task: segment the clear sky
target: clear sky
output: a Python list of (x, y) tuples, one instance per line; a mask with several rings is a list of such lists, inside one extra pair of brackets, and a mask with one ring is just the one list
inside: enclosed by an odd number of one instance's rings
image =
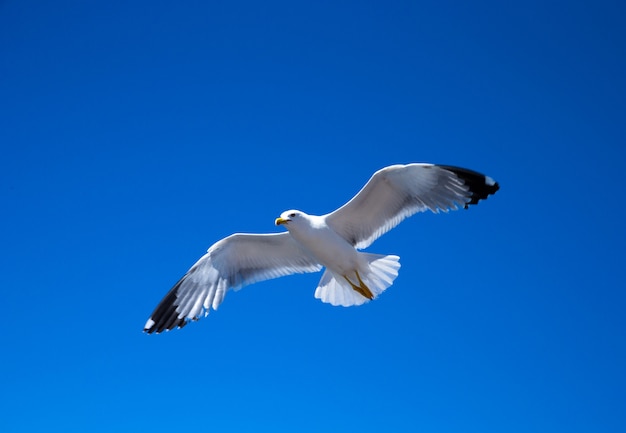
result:
[[(623, 177), (626, 137), (626, 49), (624, 2), (530, 1), (516, 3), (489, 1), (56, 1), (0, 0), (0, 159), (1, 239), (0, 274), (4, 327), (0, 337), (0, 432), (224, 431), (229, 432), (626, 432), (626, 305)], [(400, 255), (402, 267), (395, 284), (374, 302), (355, 308), (332, 307), (312, 297), (321, 274), (298, 275), (261, 283), (228, 294), (219, 310), (182, 330), (146, 336), (141, 329), (158, 301), (212, 243), (232, 233), (281, 231), (272, 222), (283, 211), (294, 207), (316, 215), (333, 210), (353, 196), (374, 171), (392, 163), (431, 162), (461, 166), (484, 172), (501, 182), (500, 192), (466, 212), (416, 215), (374, 243), (367, 251)]]

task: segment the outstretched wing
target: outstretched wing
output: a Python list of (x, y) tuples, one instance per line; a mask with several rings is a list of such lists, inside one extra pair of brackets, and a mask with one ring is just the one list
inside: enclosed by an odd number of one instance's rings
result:
[(358, 194), (342, 207), (325, 216), (327, 224), (342, 237), (359, 249), (369, 246), (373, 241), (411, 215), (428, 209), (434, 212), (455, 210), (459, 205), (466, 208), (498, 190), (500, 186), (491, 178), (471, 170), (455, 167), (421, 163), (404, 165), (395, 165), (384, 168), (376, 172)]
[(321, 266), (309, 255), (286, 232), (274, 234), (234, 234), (215, 243), (202, 258), (198, 260), (161, 301), (145, 324), (144, 331), (148, 333), (158, 333), (178, 327), (182, 327), (190, 320), (196, 320), (203, 315), (207, 315), (210, 308), (217, 309), (229, 289), (237, 289), (256, 282), (296, 273), (314, 272), (320, 270)]

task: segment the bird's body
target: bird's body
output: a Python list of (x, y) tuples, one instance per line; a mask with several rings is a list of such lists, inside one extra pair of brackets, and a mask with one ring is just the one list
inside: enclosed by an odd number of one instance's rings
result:
[(424, 210), (437, 212), (477, 203), (499, 189), (499, 185), (489, 177), (473, 171), (456, 167), (417, 163), (387, 167), (376, 172), (358, 194), (341, 208), (322, 216), (309, 215), (296, 209), (284, 212), (274, 222), (287, 228), (288, 232), (272, 234), (234, 234), (215, 243), (208, 251), (179, 281), (162, 300), (146, 323), (144, 330), (151, 333), (180, 327), (218, 307), (229, 289), (237, 289), (252, 283), (295, 273), (314, 272), (326, 268), (315, 292), (315, 297), (329, 304), (347, 306), (360, 305), (378, 296), (394, 282), (400, 267), (398, 256), (373, 254), (359, 251), (407, 217)]
[[(320, 216), (308, 215), (302, 211), (293, 210), (285, 212), (276, 220), (276, 224), (285, 225), (293, 239), (318, 263), (327, 269), (316, 292), (316, 297), (331, 304), (344, 306), (359, 305), (373, 298), (388, 287), (395, 278), (399, 264), (397, 256), (383, 256), (360, 252), (351, 244), (328, 225), (327, 216)], [(385, 275), (380, 275), (370, 264), (376, 259), (380, 260), (386, 257), (397, 264), (391, 264), (391, 278), (380, 279)], [(354, 291), (362, 296), (356, 296)], [(383, 281), (388, 280), (388, 285)]]
[[(320, 216), (308, 215), (301, 211), (292, 210), (284, 213), (285, 217), (278, 220), (278, 224), (282, 224), (286, 227), (293, 239), (297, 241), (303, 248), (313, 256), (318, 263), (327, 268), (343, 274), (355, 270), (359, 263), (358, 251), (344, 239), (331, 229), (326, 222), (324, 216)], [(287, 215), (294, 215), (291, 219)]]

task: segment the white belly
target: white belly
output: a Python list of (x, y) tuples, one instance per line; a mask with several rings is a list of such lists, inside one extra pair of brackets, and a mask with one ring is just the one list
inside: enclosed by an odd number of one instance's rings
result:
[(322, 265), (342, 275), (350, 274), (354, 271), (359, 268), (359, 255), (355, 248), (329, 228), (327, 225), (317, 227), (311, 227), (306, 230), (290, 230), (292, 237), (306, 249)]

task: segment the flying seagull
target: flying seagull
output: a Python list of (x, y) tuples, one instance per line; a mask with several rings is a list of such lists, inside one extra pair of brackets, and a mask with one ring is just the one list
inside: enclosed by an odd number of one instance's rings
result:
[(424, 163), (415, 163), (406, 165), (392, 165), (377, 171), (356, 196), (337, 210), (322, 216), (310, 215), (298, 210), (284, 211), (274, 224), (286, 227), (287, 232), (266, 234), (234, 234), (216, 242), (207, 251), (174, 286), (158, 305), (144, 326), (145, 333), (157, 333), (183, 326), (208, 314), (211, 307), (216, 310), (229, 289), (236, 290), (253, 283), (296, 273), (316, 272), (326, 268), (315, 292), (315, 298), (333, 305), (350, 306), (361, 305), (375, 298), (391, 285), (397, 276), (400, 265), (398, 256), (367, 253), (357, 251), (369, 246), (372, 242), (411, 215), (428, 210), (434, 212), (456, 210), (459, 206), (467, 208), (497, 191), (500, 187), (492, 178), (471, 170), (457, 167)]

